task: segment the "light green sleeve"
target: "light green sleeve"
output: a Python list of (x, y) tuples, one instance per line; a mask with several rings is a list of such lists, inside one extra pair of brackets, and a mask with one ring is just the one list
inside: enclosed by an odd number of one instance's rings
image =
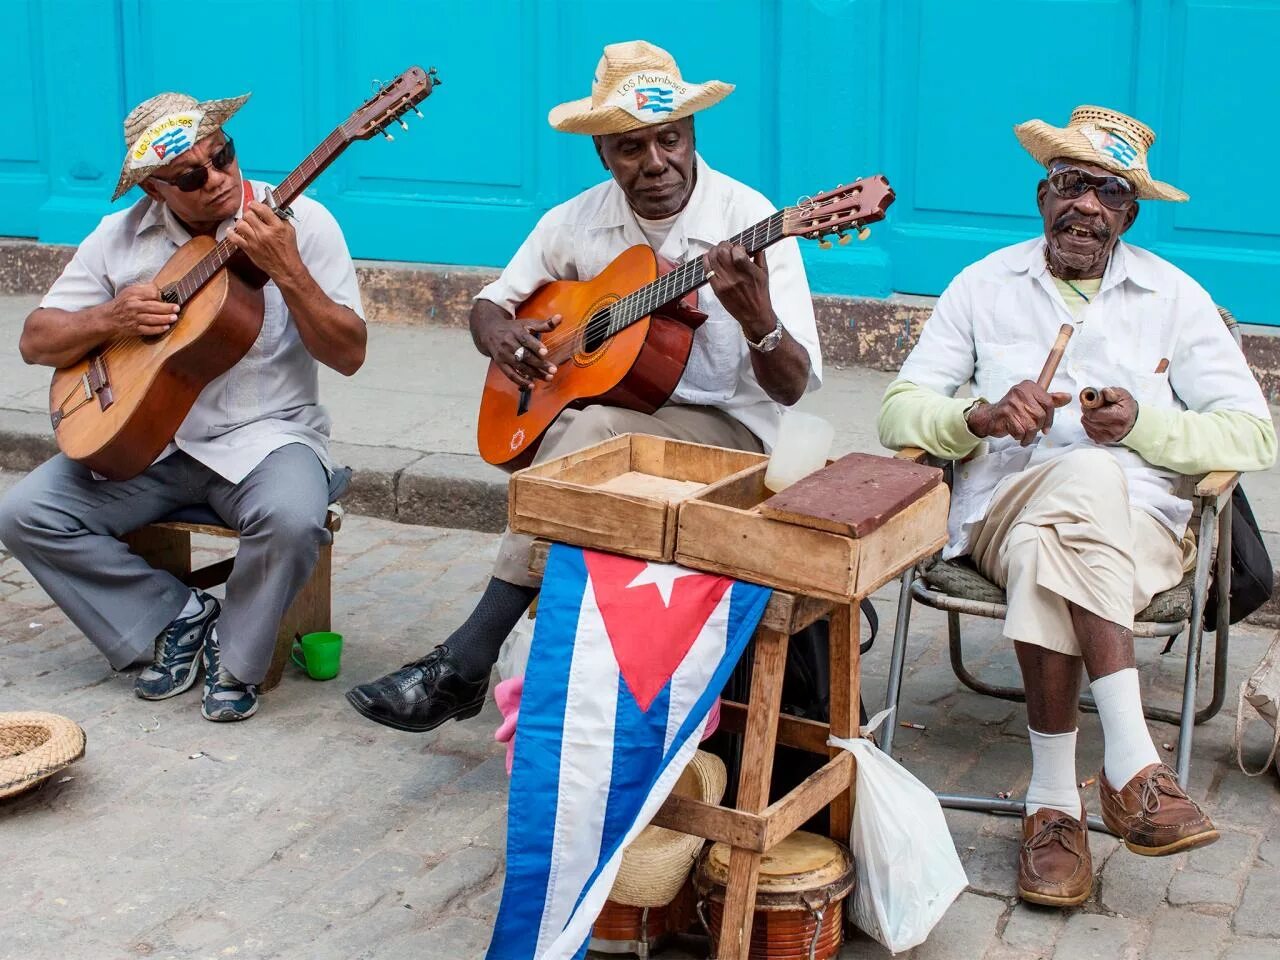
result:
[(975, 401), (972, 397), (958, 398), (950, 397), (903, 379), (890, 383), (883, 398), (878, 420), (879, 441), (887, 448), (920, 447), (932, 455), (944, 459), (961, 459), (973, 451), (982, 441), (968, 430), (964, 417), (965, 412)]
[(1277, 439), (1274, 426), (1270, 419), (1235, 410), (1219, 410), (1203, 413), (1140, 404), (1136, 420), (1130, 433), (1120, 441), (1152, 464), (1186, 475), (1194, 475), (1216, 470), (1249, 471), (1266, 469), (1276, 461)]

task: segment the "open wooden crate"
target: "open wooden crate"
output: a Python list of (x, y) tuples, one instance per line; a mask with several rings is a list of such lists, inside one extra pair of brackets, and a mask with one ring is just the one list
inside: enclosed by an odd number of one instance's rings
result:
[(512, 476), (509, 489), (509, 526), (516, 532), (610, 552), (670, 562), (675, 554), (678, 508), (683, 501), (706, 490), (712, 484), (757, 466), (763, 471), (767, 458), (759, 454), (638, 434), (625, 434), (572, 454), (518, 471)]
[(939, 550), (946, 542), (949, 492), (941, 483), (890, 517), (865, 537), (859, 538), (777, 520), (761, 514), (760, 505), (774, 494), (764, 486), (765, 462), (710, 486), (685, 501), (680, 510), (675, 561), (683, 565), (838, 602), (866, 595), (901, 572), (913, 558)]

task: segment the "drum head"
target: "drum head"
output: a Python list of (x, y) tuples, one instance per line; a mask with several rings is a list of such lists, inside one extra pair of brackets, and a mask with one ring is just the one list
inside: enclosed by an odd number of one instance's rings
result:
[[(800, 906), (802, 894), (833, 900), (847, 893), (852, 883), (853, 859), (848, 849), (832, 840), (812, 833), (797, 831), (786, 838), (762, 856), (758, 888), (758, 903), (762, 909), (768, 903), (776, 909), (784, 908), (787, 904)], [(731, 848), (723, 843), (716, 843), (710, 848), (699, 869), (699, 886), (710, 888), (713, 896), (721, 897), (728, 878)]]

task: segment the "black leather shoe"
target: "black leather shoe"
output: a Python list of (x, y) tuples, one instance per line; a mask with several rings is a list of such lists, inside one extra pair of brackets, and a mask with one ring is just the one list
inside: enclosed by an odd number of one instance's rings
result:
[(366, 718), (395, 729), (412, 732), (425, 732), (433, 729), (450, 719), (466, 719), (480, 713), (487, 693), (488, 678), (473, 682), (462, 677), (448, 659), (448, 647), (442, 644), (426, 656), (372, 682), (354, 687), (345, 696), (354, 709)]

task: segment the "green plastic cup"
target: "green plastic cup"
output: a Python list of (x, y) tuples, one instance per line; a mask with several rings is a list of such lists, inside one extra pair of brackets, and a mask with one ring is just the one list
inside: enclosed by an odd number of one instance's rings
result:
[(291, 660), (298, 666), (304, 669), (311, 679), (321, 681), (332, 679), (339, 674), (343, 638), (341, 634), (330, 632), (314, 632), (300, 637), (294, 644)]

